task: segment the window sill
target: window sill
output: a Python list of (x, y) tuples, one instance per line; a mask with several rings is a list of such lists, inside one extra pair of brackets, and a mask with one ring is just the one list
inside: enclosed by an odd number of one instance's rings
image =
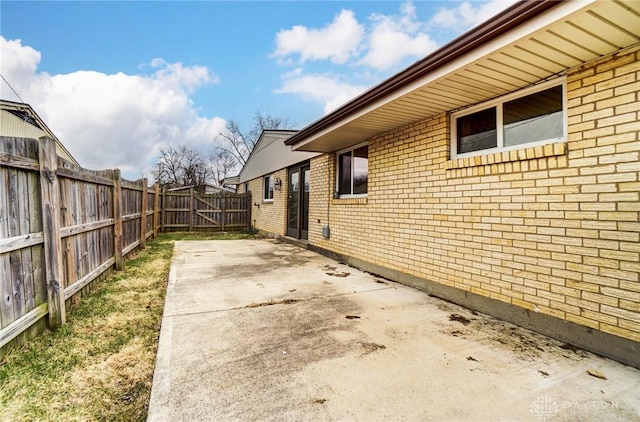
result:
[(545, 165), (548, 168), (566, 167), (567, 142), (563, 141), (545, 145), (506, 151), (497, 152), (478, 156), (451, 159), (446, 162), (447, 177), (460, 177), (489, 174), (504, 173), (518, 171), (537, 170), (540, 166), (536, 164), (536, 160), (545, 159), (549, 162)]
[(262, 204), (273, 204), (273, 200), (262, 200)]
[(367, 203), (367, 197), (358, 197), (354, 198), (344, 198), (332, 199), (331, 202), (332, 205), (366, 205)]

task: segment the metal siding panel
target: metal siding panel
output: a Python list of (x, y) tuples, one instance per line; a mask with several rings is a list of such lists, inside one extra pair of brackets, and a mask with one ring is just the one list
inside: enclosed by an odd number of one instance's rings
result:
[(534, 39), (541, 43), (551, 46), (558, 50), (563, 51), (572, 56), (584, 62), (591, 60), (597, 56), (592, 51), (583, 45), (568, 39), (562, 37), (552, 31), (546, 31), (535, 35)]
[[(580, 27), (586, 32), (588, 32), (601, 39), (606, 39), (607, 43), (613, 46), (617, 49), (636, 43), (638, 40), (637, 36), (633, 37), (628, 33), (614, 26), (603, 20), (596, 15), (591, 13), (584, 13), (570, 22)], [(613, 21), (617, 23), (617, 18)], [(634, 31), (638, 31), (636, 27)]]
[(565, 38), (573, 40), (581, 40), (581, 44), (588, 46), (589, 49), (595, 52), (599, 55), (605, 55), (612, 51), (615, 48), (609, 43), (605, 42), (586, 31), (582, 27), (566, 24), (553, 28), (554, 32)]
[(479, 101), (487, 97), (486, 95), (478, 92), (477, 90), (471, 89), (471, 87), (464, 87), (459, 85), (454, 82), (448, 81), (442, 81), (437, 83), (433, 85), (434, 90), (433, 91), (442, 95), (446, 95), (451, 96), (452, 93), (455, 98), (461, 99), (464, 101)]
[(514, 86), (512, 88), (517, 88), (531, 83), (532, 77), (524, 79), (516, 77), (507, 73), (500, 72), (495, 70), (491, 68), (489, 62), (482, 62), (482, 64), (477, 64), (468, 68), (468, 71), (471, 72), (479, 77), (482, 75), (486, 76), (489, 79), (501, 84)]
[(506, 55), (543, 70), (549, 75), (566, 70), (567, 67), (553, 61), (523, 48), (518, 45), (515, 49), (510, 49)]
[[(640, 1), (634, 1), (628, 2), (623, 5), (616, 3), (608, 4), (603, 2), (598, 4), (594, 7), (593, 12), (623, 29), (629, 33), (636, 40), (640, 41), (640, 37), (639, 33), (640, 29)], [(634, 6), (636, 7), (636, 14), (627, 10)]]
[(534, 55), (540, 57), (542, 57), (548, 60), (559, 64), (565, 68), (569, 68), (581, 64), (582, 61), (558, 49), (554, 46), (549, 45), (540, 41), (532, 40), (528, 40), (520, 44), (520, 47)]
[(529, 81), (533, 79), (536, 80), (548, 76), (548, 72), (521, 60), (515, 58), (504, 54), (497, 55), (494, 55), (485, 62), (481, 63), (484, 66), (488, 67), (505, 74), (509, 74), (519, 78), (519, 79)]

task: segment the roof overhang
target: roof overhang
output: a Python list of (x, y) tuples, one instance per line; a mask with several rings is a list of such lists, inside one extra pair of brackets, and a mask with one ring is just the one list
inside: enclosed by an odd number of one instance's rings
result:
[(330, 152), (353, 146), (371, 137), (420, 120), (467, 107), (564, 74), (570, 69), (640, 42), (640, 2), (625, 2), (582, 0), (560, 2), (544, 0), (519, 2), (401, 72), (393, 76), (303, 129), (286, 141), (294, 150), (322, 152)]

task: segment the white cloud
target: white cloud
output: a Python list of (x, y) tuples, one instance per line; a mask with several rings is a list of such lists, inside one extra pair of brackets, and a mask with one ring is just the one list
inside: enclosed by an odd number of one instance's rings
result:
[[(158, 154), (160, 148), (171, 145), (188, 144), (196, 148), (209, 149), (214, 134), (224, 129), (226, 122), (217, 116), (211, 119), (199, 117), (188, 95), (204, 85), (217, 82), (218, 78), (205, 67), (199, 66), (184, 67), (181, 63), (168, 63), (161, 59), (153, 59), (150, 64), (154, 73), (147, 75), (108, 74), (92, 71), (77, 71), (72, 73), (52, 75), (36, 71), (41, 54), (29, 46), (23, 46), (20, 40), (7, 40), (0, 36), (0, 71), (25, 101), (32, 106), (83, 167), (94, 169), (119, 168), (127, 178), (137, 178), (141, 173), (149, 171), (150, 164)], [(2, 98), (19, 101), (3, 82), (0, 92)]]
[(383, 71), (401, 63), (405, 57), (416, 57), (420, 58), (435, 50), (439, 45), (425, 32), (421, 31), (423, 24), (417, 20), (415, 8), (411, 2), (401, 4), (400, 15), (387, 15), (375, 14), (370, 17), (372, 26), (368, 34), (368, 54), (359, 62)]
[(367, 88), (363, 86), (354, 85), (341, 81), (337, 76), (329, 74), (304, 74), (301, 69), (297, 69), (284, 75), (283, 80), (283, 86), (275, 92), (293, 94), (302, 98), (323, 104), (323, 109), (326, 114), (363, 92)]
[(349, 10), (342, 10), (330, 24), (320, 29), (309, 29), (305, 26), (297, 25), (288, 30), (282, 30), (276, 34), (276, 50), (272, 55), (281, 59), (291, 55), (299, 55), (301, 63), (310, 60), (323, 60), (327, 59), (337, 64), (345, 63), (350, 58), (356, 54), (364, 33), (364, 27), (358, 23), (353, 12)]
[(476, 3), (475, 5), (470, 2), (466, 1), (462, 3), (457, 7), (453, 8), (441, 8), (430, 21), (430, 25), (448, 28), (457, 32), (461, 32), (469, 28), (477, 25), (489, 19), (515, 2), (515, 0), (493, 0), (480, 4)]

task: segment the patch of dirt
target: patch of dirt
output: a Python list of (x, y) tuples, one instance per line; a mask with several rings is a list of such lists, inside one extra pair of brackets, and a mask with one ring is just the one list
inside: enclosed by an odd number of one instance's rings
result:
[(364, 355), (366, 355), (374, 352), (379, 350), (386, 349), (386, 346), (381, 344), (365, 342), (362, 342), (361, 345), (364, 349), (365, 350), (363, 354)]
[(449, 321), (454, 321), (459, 322), (466, 326), (467, 325), (471, 323), (471, 320), (461, 315), (457, 314), (450, 314), (449, 317)]
[(328, 274), (326, 275), (343, 278), (348, 276), (351, 274), (348, 272), (336, 272), (330, 271), (325, 273)]
[(317, 399), (313, 401), (313, 404), (323, 404), (328, 400), (326, 399)]
[(577, 353), (579, 349), (573, 345), (568, 343), (566, 343), (564, 344), (560, 346), (558, 346), (562, 349), (570, 351)]
[(286, 299), (275, 302), (271, 301), (267, 302), (253, 303), (244, 306), (244, 308), (255, 308), (259, 307), (276, 305), (283, 304), (293, 304), (299, 302), (299, 300), (293, 299)]
[(348, 315), (344, 318), (349, 319), (358, 319), (362, 318), (360, 316), (352, 315)]

